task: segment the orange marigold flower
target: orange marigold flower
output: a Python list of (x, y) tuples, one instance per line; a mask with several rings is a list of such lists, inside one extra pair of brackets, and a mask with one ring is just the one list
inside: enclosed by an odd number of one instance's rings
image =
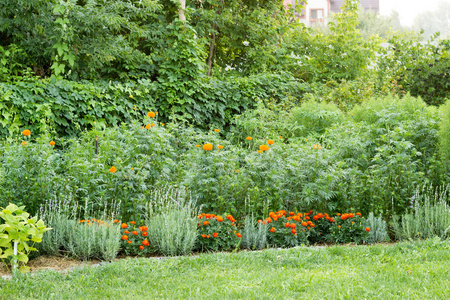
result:
[(215, 132), (220, 132), (220, 129), (214, 129)]
[(209, 234), (208, 236), (207, 234), (206, 238), (210, 238)]
[(217, 216), (217, 220), (218, 222), (222, 222), (223, 220), (224, 219), (220, 216)]
[(132, 231), (132, 235), (138, 235), (138, 232), (136, 231)]
[(146, 129), (150, 129), (151, 127), (150, 123), (149, 125), (148, 123), (145, 127)]
[(252, 137), (248, 136), (245, 138), (250, 141), (251, 139), (252, 141)]
[(128, 236), (127, 235), (123, 235), (122, 238), (123, 241), (128, 240)]
[(155, 113), (150, 111), (149, 113), (148, 111), (148, 116), (152, 118), (156, 117), (155, 116)]
[(276, 228), (275, 230), (275, 227), (272, 227), (270, 230), (270, 232), (273, 232), (271, 233), (275, 232)]
[(141, 250), (144, 250), (144, 246), (140, 245), (142, 246), (139, 246), (140, 251)]
[(361, 213), (359, 212), (356, 213), (357, 216), (361, 216)]
[(112, 222), (115, 223), (119, 223), (119, 221), (120, 220), (116, 219)]
[(310, 224), (311, 227), (315, 227), (315, 224), (313, 223)]
[(206, 238), (206, 234), (202, 234), (202, 238)]
[(341, 214), (339, 213), (335, 214), (338, 216), (341, 216)]
[(239, 238), (241, 238), (241, 234), (240, 233), (236, 233), (236, 236)]
[(129, 223), (135, 225), (137, 223), (134, 221), (132, 221)]
[(209, 143), (207, 143), (203, 145), (203, 150), (208, 151), (212, 150), (213, 149), (213, 145)]
[(319, 218), (323, 218), (323, 214), (322, 213), (318, 213), (320, 214), (317, 214), (318, 219)]
[(291, 216), (294, 216), (296, 214), (293, 212), (289, 212), (290, 217)]
[(292, 234), (296, 234), (297, 233), (295, 229), (292, 229), (291, 232)]
[(153, 123), (151, 123), (151, 127), (154, 127), (156, 125)]
[(25, 136), (29, 136), (31, 133), (31, 131), (27, 129), (23, 130), (22, 134)]
[(310, 220), (310, 217), (308, 216), (306, 216), (305, 219)]
[(221, 145), (216, 146), (220, 149), (223, 149), (225, 147)]
[(370, 232), (370, 228), (368, 227), (367, 227), (364, 229), (368, 232)]
[(354, 214), (353, 213), (349, 213), (348, 216), (349, 218), (353, 218), (354, 216)]
[(128, 240), (127, 243), (130, 244), (133, 242), (130, 240)]
[(307, 222), (303, 222), (302, 225), (302, 226), (307, 227), (308, 223), (307, 225)]
[(219, 233), (214, 232), (213, 234), (213, 238), (217, 238), (218, 234)]
[(127, 230), (124, 231), (125, 234), (129, 234), (129, 231)]
[(279, 139), (282, 139), (282, 136), (279, 136)]
[(201, 145), (197, 144), (196, 147), (199, 148), (200, 146)]
[(147, 235), (148, 237), (148, 232), (144, 231), (142, 234), (142, 236), (146, 237)]
[(274, 216), (273, 219), (273, 221), (277, 221), (278, 220), (277, 216)]
[(27, 144), (24, 140), (23, 143), (22, 141), (20, 145), (22, 146)]
[(205, 226), (209, 225), (209, 223), (210, 222), (206, 221), (204, 222), (203, 223), (204, 227)]
[(269, 146), (265, 145), (261, 145), (260, 148), (261, 151), (268, 151), (269, 150)]
[(56, 145), (55, 144), (55, 142), (54, 141), (50, 141), (49, 145), (50, 144), (52, 146)]
[(158, 111), (155, 111), (155, 114), (158, 114)]
[(346, 220), (347, 219), (347, 215), (345, 214), (341, 216), (341, 220)]
[(290, 224), (290, 228), (294, 229), (295, 227), (296, 229), (296, 225), (297, 224), (294, 223)]
[(117, 171), (116, 167), (112, 166), (109, 170), (111, 173), (115, 173)]
[(124, 229), (128, 227), (126, 223), (122, 223), (121, 226), (122, 229)]
[(145, 246), (150, 246), (149, 241), (147, 240), (145, 240), (141, 243)]
[(341, 228), (341, 225), (339, 225), (338, 228)]
[(319, 219), (317, 215), (312, 218), (316, 221)]
[(284, 225), (285, 227), (289, 227), (290, 225), (290, 223), (285, 223)]
[(261, 153), (262, 151), (261, 150), (257, 150), (257, 153)]
[(237, 173), (239, 173), (239, 170), (236, 170)]
[(270, 145), (271, 145), (275, 142), (273, 140), (269, 140), (266, 142)]

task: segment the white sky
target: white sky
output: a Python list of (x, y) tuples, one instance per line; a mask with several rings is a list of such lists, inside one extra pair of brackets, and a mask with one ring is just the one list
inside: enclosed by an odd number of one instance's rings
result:
[(380, 15), (390, 15), (392, 10), (395, 10), (399, 13), (401, 24), (405, 26), (411, 26), (415, 17), (421, 12), (428, 10), (432, 11), (436, 9), (439, 2), (446, 2), (450, 1), (450, 0), (425, 0), (427, 1), (419, 0), (379, 0), (380, 8)]

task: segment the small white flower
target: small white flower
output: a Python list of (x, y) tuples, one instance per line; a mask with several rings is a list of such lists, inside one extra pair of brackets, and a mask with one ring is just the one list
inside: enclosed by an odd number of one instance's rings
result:
[(249, 42), (247, 41), (243, 41), (243, 45), (245, 46), (249, 46)]

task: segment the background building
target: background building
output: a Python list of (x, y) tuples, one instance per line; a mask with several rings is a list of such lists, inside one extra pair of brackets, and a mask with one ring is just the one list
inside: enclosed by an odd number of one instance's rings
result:
[[(309, 0), (306, 5), (304, 1), (288, 0), (284, 0), (284, 3), (286, 6), (290, 5), (295, 6), (297, 2), (305, 7), (303, 9), (299, 9), (294, 13), (299, 20), (301, 22), (308, 26), (313, 26), (319, 24), (323, 24), (328, 17), (330, 13), (338, 13), (342, 10), (340, 8), (343, 4), (345, 0)], [(360, 4), (366, 11), (370, 10), (376, 13), (379, 13), (379, 0), (360, 0)]]

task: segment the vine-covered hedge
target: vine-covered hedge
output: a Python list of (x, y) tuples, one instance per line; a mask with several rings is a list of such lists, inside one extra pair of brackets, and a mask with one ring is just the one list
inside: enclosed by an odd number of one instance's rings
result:
[(0, 84), (0, 114), (2, 118), (0, 129), (0, 137), (21, 132), (25, 127), (36, 132), (55, 131), (58, 136), (73, 136), (82, 130), (92, 128), (94, 121), (106, 126), (127, 122), (152, 110), (157, 110), (163, 122), (170, 119), (183, 118), (197, 126), (204, 127), (212, 124), (222, 128), (236, 114), (255, 106), (258, 99), (270, 99), (277, 102), (300, 98), (307, 86), (287, 75), (264, 74), (243, 78), (229, 78), (225, 80), (202, 78), (190, 84), (189, 94), (182, 90), (183, 86), (168, 86), (163, 82), (146, 80), (132, 81), (125, 83), (100, 81), (96, 83), (49, 79), (31, 79)]

